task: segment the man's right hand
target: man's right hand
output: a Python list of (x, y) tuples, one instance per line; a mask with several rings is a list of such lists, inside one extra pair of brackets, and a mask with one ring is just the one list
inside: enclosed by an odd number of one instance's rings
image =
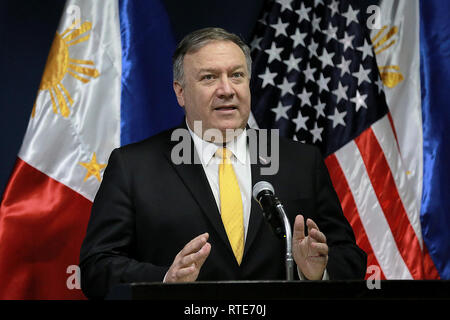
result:
[(165, 277), (164, 282), (168, 283), (177, 282), (192, 282), (196, 280), (203, 264), (210, 253), (211, 245), (207, 241), (209, 237), (209, 233), (205, 233), (198, 236), (189, 242), (177, 255), (174, 260)]

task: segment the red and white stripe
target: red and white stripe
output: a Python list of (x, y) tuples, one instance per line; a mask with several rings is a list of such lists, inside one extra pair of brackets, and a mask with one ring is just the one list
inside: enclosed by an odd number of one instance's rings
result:
[(419, 216), (419, 212), (414, 195), (409, 185), (389, 117), (385, 116), (365, 131), (361, 135), (327, 158), (326, 162), (333, 183), (341, 202), (345, 214), (354, 229), (358, 245), (368, 253), (368, 265), (375, 265), (380, 267), (382, 272), (382, 278), (391, 279), (422, 279), (426, 277), (424, 273), (424, 259), (428, 259), (423, 251)]

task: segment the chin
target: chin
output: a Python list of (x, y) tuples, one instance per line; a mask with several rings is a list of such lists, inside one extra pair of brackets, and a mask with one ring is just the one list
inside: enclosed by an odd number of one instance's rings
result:
[(244, 128), (246, 124), (246, 120), (245, 122), (242, 118), (236, 119), (235, 117), (234, 119), (230, 118), (231, 119), (219, 119), (216, 123), (216, 128), (223, 130), (224, 129), (235, 129)]
[(243, 124), (239, 122), (240, 123), (233, 123), (219, 124), (217, 127), (219, 130), (224, 131), (228, 129), (228, 130), (232, 130), (241, 129), (245, 128), (245, 123), (243, 126)]

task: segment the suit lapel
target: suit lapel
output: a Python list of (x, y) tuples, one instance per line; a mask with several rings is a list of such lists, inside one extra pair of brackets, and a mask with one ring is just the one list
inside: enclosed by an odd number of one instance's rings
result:
[(184, 122), (181, 128), (185, 129), (187, 133), (186, 137), (189, 137), (191, 159), (190, 163), (175, 164), (171, 159), (171, 152), (173, 147), (180, 142), (176, 141), (170, 141), (169, 146), (165, 153), (166, 157), (173, 167), (186, 187), (190, 192), (204, 214), (220, 237), (228, 246), (232, 253), (232, 250), (227, 237), (214, 196), (211, 189), (199, 157), (192, 139)]

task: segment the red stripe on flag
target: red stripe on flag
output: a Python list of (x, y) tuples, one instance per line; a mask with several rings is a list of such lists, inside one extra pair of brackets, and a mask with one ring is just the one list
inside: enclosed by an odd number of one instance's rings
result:
[(387, 113), (388, 119), (389, 120), (392, 130), (392, 131), (394, 135), (397, 146), (399, 153), (400, 154), (401, 154), (400, 149), (400, 147), (396, 131), (392, 116), (390, 112)]
[[(344, 174), (335, 155), (333, 154), (324, 159), (327, 167), (333, 184), (341, 204), (345, 216), (351, 225), (355, 234), (357, 245), (367, 253), (367, 266), (373, 265), (378, 266), (381, 273), (381, 279), (385, 280), (386, 278), (377, 260), (362, 223), (351, 191)], [(366, 274), (366, 278), (370, 276), (370, 274)]]
[(18, 159), (4, 194), (0, 209), (0, 299), (83, 299), (85, 295), (78, 289), (69, 289), (66, 284), (68, 279), (73, 273), (67, 273), (68, 265), (79, 265), (79, 253), (87, 226), (92, 203), (82, 196), (66, 186), (52, 179), (20, 159)]
[[(422, 244), (423, 250), (423, 259), (424, 275), (424, 279), (440, 279), (439, 273), (438, 272), (433, 261), (432, 260), (430, 255), (426, 247), (425, 243)], [(393, 133), (396, 141), (398, 150), (401, 156), (401, 152), (395, 126), (392, 116), (391, 112), (390, 112), (386, 115), (388, 115), (388, 119)]]
[[(422, 244), (423, 250), (423, 259), (424, 275), (424, 279), (440, 279), (439, 273), (438, 272), (433, 261), (432, 260), (430, 255), (426, 247), (425, 243)], [(392, 115), (389, 111), (388, 115), (388, 119), (394, 135), (399, 153), (401, 156), (401, 152), (398, 139), (394, 122), (392, 116)]]
[(400, 253), (414, 279), (423, 279), (423, 257), (419, 241), (410, 223), (405, 209), (400, 197), (391, 171), (383, 152), (373, 131), (370, 127), (362, 133), (355, 141), (362, 156), (368, 174), (377, 197), (395, 240)]

